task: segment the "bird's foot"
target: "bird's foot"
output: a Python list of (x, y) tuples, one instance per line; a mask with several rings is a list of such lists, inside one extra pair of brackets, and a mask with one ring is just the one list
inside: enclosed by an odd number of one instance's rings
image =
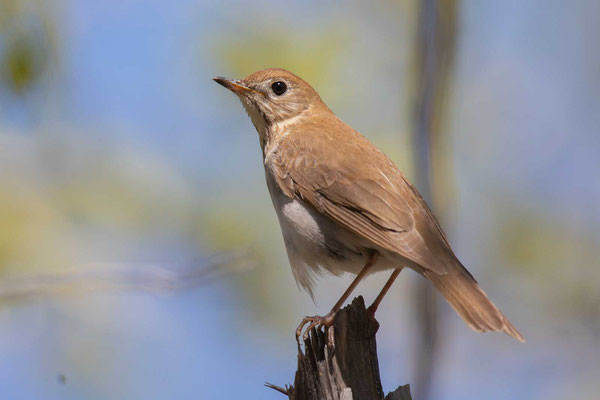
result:
[(373, 304), (367, 308), (367, 315), (370, 320), (374, 323), (375, 327), (375, 332), (372, 334), (375, 334), (378, 330), (380, 325), (379, 324), (379, 323), (375, 317), (376, 309), (377, 311), (377, 305), (375, 304)]
[[(308, 316), (304, 317), (301, 323), (298, 327), (296, 331), (296, 340), (300, 346), (300, 337), (301, 335), (304, 341), (308, 340), (309, 332), (314, 328), (319, 329), (322, 327), (326, 328), (328, 337), (327, 345), (330, 350), (333, 350), (335, 347), (334, 334), (334, 324), (336, 312), (331, 311), (327, 315), (323, 316)], [(310, 324), (306, 328), (303, 333), (303, 329), (306, 324)]]
[(377, 305), (373, 304), (367, 308), (367, 315), (369, 318), (370, 319), (376, 322), (375, 315), (377, 309)]

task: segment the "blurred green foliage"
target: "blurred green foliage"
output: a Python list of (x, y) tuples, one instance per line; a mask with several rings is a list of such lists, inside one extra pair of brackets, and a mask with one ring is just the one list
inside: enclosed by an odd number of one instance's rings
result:
[(503, 204), (499, 204), (498, 216), (503, 220), (494, 236), (500, 238), (494, 251), (506, 273), (516, 274), (523, 279), (527, 279), (529, 285), (544, 298), (543, 307), (545, 312), (553, 316), (552, 320), (558, 325), (562, 325), (567, 318), (572, 319), (595, 334), (600, 334), (600, 276), (597, 272), (599, 236), (594, 232), (587, 232), (585, 228), (571, 223), (567, 215), (557, 215), (513, 204), (507, 199)]
[(0, 4), (0, 83), (11, 90), (15, 95), (22, 95), (41, 81), (44, 75), (48, 70), (52, 61), (57, 59), (57, 55), (55, 22), (45, 1), (3, 0)]
[[(310, 307), (294, 303), (306, 298), (297, 296), (278, 225), (261, 177), (255, 179), (261, 190), (249, 192), (242, 182), (225, 175), (222, 186), (190, 180), (164, 155), (144, 147), (143, 141), (133, 144), (106, 139), (103, 130), (114, 129), (110, 123), (100, 128), (42, 118), (43, 123), (22, 129), (0, 120), (0, 273), (4, 275), (40, 271), (59, 271), (83, 261), (128, 258), (139, 241), (155, 237), (185, 243), (202, 254), (250, 246), (259, 262), (257, 270), (232, 279), (240, 309), (260, 321), (249, 328), (272, 328), (289, 339), (289, 327)], [(503, 310), (513, 301), (514, 321), (524, 321), (536, 341), (527, 342), (544, 354), (563, 346), (564, 335), (583, 332), (576, 339), (592, 343), (600, 337), (600, 279), (597, 272), (599, 235), (565, 208), (558, 211), (535, 190), (516, 192), (491, 165), (501, 164), (511, 157), (498, 149), (512, 125), (507, 124), (511, 92), (503, 91), (509, 84), (497, 69), (482, 75), (484, 81), (471, 80), (472, 70), (467, 69), (467, 78), (448, 90), (468, 100), (467, 111), (475, 115), (471, 124), (456, 120), (457, 99), (449, 95), (446, 114), (438, 122), (448, 140), (439, 144), (438, 178), (433, 183), (441, 189), (435, 200), (449, 221), (451, 241), (454, 232), (472, 231), (467, 255), (481, 259), (480, 265), (471, 267), (487, 289), (504, 296)], [(272, 5), (268, 10), (229, 11), (215, 6), (224, 22), (210, 35), (199, 38), (212, 50), (197, 57), (224, 75), (239, 78), (264, 67), (282, 67), (294, 71), (315, 86), (331, 106), (354, 117), (350, 122), (383, 149), (407, 175), (413, 177), (411, 142), (407, 134), (412, 109), (407, 99), (415, 93), (416, 71), (411, 59), (414, 37), (402, 35), (416, 27), (418, 1), (357, 2), (305, 16), (293, 15)], [(57, 4), (38, 0), (1, 0), (0, 5), (0, 90), (19, 104), (28, 102), (28, 94), (46, 90), (44, 83), (56, 79), (63, 46)], [(109, 351), (90, 349), (86, 339), (69, 337), (64, 345), (76, 365), (88, 365), (91, 375), (110, 375)], [(450, 214), (456, 170), (460, 191), (461, 214)], [(598, 80), (582, 76), (577, 88), (597, 86)], [(598, 65), (597, 49), (589, 46), (589, 65)], [(241, 105), (221, 113), (245, 118)], [(91, 330), (101, 330), (92, 309), (89, 314)], [(533, 165), (541, 144), (534, 145), (527, 161)], [(522, 132), (514, 147), (527, 144), (529, 132)], [(464, 4), (477, 16), (481, 4)], [(484, 43), (496, 52), (508, 44)], [(41, 106), (50, 108), (55, 98), (50, 94)], [(243, 134), (255, 134), (247, 119)], [(213, 167), (208, 160), (197, 160), (206, 170)], [(485, 235), (485, 243), (479, 247), (471, 242)], [(63, 91), (61, 81), (47, 92)], [(480, 63), (477, 68), (505, 68)], [(464, 126), (473, 131), (468, 135), (459, 132)], [(335, 284), (332, 280), (323, 283), (330, 290)], [(470, 41), (479, 34), (471, 27)], [(598, 76), (598, 69), (590, 67), (592, 77)], [(479, 168), (486, 169), (483, 177), (476, 176)], [(520, 58), (506, 63), (528, 63)], [(466, 56), (458, 51), (457, 63)], [(563, 144), (574, 139), (566, 134)], [(125, 124), (122, 136), (130, 135)], [(199, 126), (196, 133), (203, 134), (204, 126)], [(588, 359), (594, 349), (585, 349)]]
[(352, 36), (347, 25), (336, 23), (302, 28), (289, 35), (281, 35), (280, 32), (285, 31), (284, 15), (276, 18), (281, 22), (256, 29), (256, 25), (248, 24), (254, 18), (249, 18), (236, 22), (234, 31), (227, 37), (219, 37), (213, 45), (223, 68), (229, 71), (235, 78), (241, 78), (253, 72), (266, 68), (278, 67), (293, 71), (316, 87), (321, 87), (326, 94), (332, 87), (328, 83), (339, 65), (339, 60), (351, 43)]

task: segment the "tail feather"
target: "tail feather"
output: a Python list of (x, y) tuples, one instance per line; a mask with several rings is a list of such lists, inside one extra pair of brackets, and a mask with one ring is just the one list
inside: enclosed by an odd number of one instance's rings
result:
[(437, 274), (431, 271), (423, 271), (424, 275), (433, 282), (434, 286), (438, 289), (453, 308), (472, 329), (478, 332), (497, 331), (501, 331), (506, 333), (519, 341), (524, 342), (524, 338), (512, 324), (491, 301), (472, 276), (462, 267), (447, 274)]

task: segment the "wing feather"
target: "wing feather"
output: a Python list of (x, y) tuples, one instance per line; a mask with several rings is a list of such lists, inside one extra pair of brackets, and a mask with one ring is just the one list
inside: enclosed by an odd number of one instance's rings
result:
[[(287, 135), (269, 154), (264, 163), (273, 171), (277, 182), (284, 194), (306, 202), (341, 225), (379, 247), (398, 254), (437, 274), (446, 274), (454, 263), (455, 257), (438, 222), (423, 199), (402, 173), (390, 160), (365, 138), (340, 121), (341, 125), (324, 130), (317, 125), (305, 127), (302, 132), (294, 131)], [(348, 140), (348, 134), (353, 135), (353, 140)], [(332, 155), (331, 148), (336, 150)], [(362, 163), (358, 160), (368, 160)]]

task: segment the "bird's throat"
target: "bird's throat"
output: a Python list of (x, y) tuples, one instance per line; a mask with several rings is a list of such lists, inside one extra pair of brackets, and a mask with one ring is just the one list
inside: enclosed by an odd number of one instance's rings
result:
[(241, 99), (243, 106), (250, 118), (259, 136), (260, 144), (264, 154), (265, 147), (269, 141), (269, 127), (271, 124), (266, 117), (254, 103), (249, 100), (242, 97)]

